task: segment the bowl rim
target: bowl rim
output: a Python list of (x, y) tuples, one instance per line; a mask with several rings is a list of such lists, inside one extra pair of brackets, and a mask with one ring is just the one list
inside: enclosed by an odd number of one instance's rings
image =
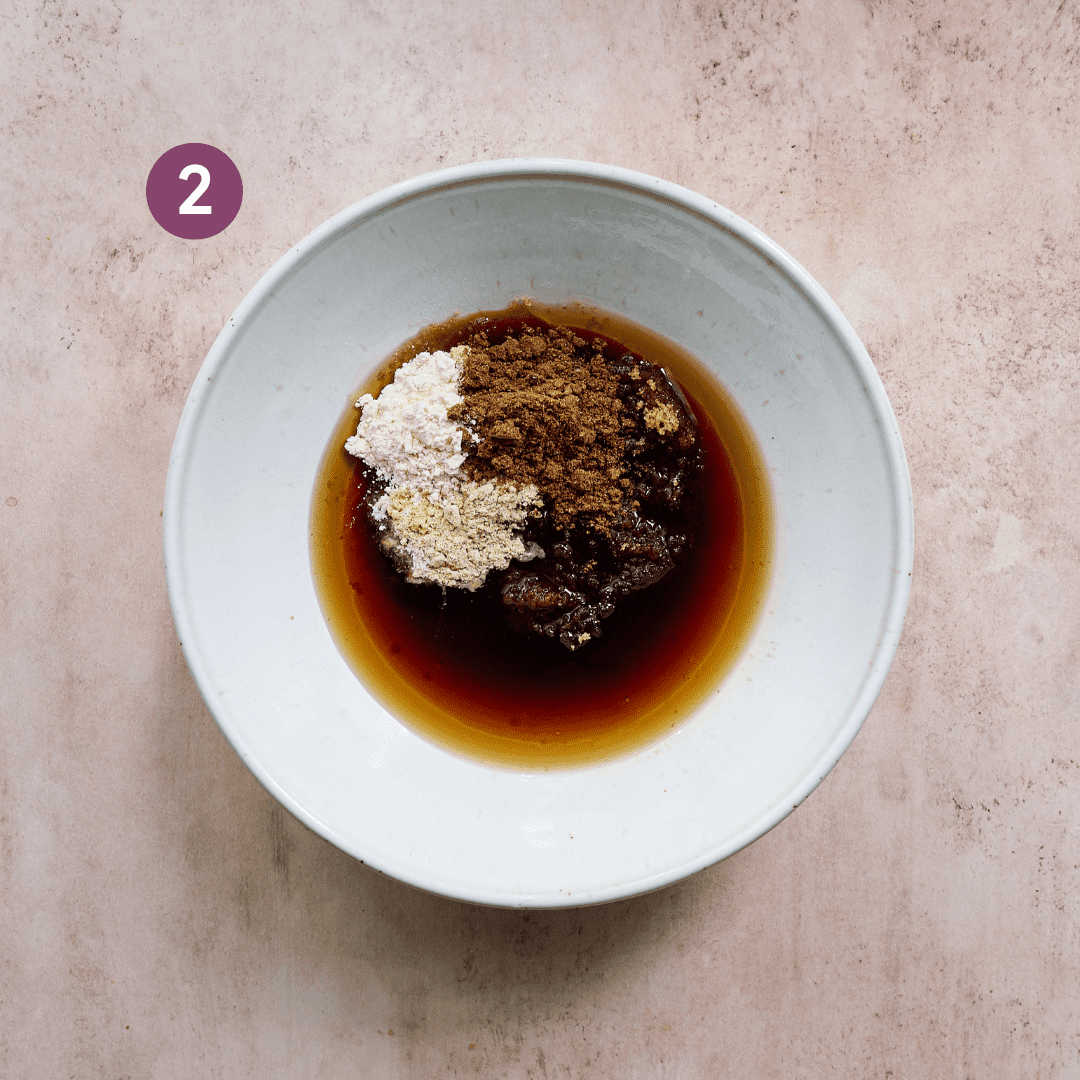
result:
[[(205, 703), (225, 737), (260, 784), (306, 826), (360, 862), (416, 888), (468, 902), (491, 906), (546, 908), (586, 906), (655, 891), (728, 858), (775, 827), (816, 789), (853, 741), (879, 695), (899, 645), (911, 590), (914, 548), (913, 498), (907, 461), (897, 420), (880, 378), (861, 340), (831, 297), (795, 259), (761, 231), (711, 199), (669, 181), (620, 167), (564, 158), (517, 158), (475, 162), (430, 172), (390, 186), (359, 201), (330, 218), (282, 255), (237, 306), (208, 352), (186, 400), (170, 455), (163, 508), (163, 545), (167, 590), (176, 632), (187, 663)], [(859, 370), (881, 430), (892, 483), (896, 527), (896, 562), (891, 592), (870, 670), (836, 735), (788, 799), (736, 836), (665, 872), (571, 896), (553, 892), (543, 897), (516, 897), (488, 887), (449, 889), (425, 876), (422, 869), (367, 859), (350, 850), (351, 844), (284, 791), (255, 758), (228, 714), (205, 689), (212, 681), (195, 642), (193, 614), (188, 606), (183, 579), (182, 494), (203, 411), (217, 374), (250, 321), (284, 281), (336, 236), (387, 208), (441, 189), (530, 176), (605, 184), (641, 192), (709, 222), (741, 240), (782, 271), (829, 324)]]

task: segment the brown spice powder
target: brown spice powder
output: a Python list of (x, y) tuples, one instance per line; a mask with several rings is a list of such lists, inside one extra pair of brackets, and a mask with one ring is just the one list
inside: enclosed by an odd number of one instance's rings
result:
[(616, 393), (620, 380), (606, 362), (601, 341), (585, 341), (566, 328), (535, 328), (495, 346), (482, 333), (471, 337), (459, 387), (464, 401), (447, 414), (480, 441), (462, 440), (468, 455), (463, 467), (472, 480), (499, 478), (521, 485), (536, 484), (557, 528), (583, 528), (606, 534), (622, 509), (625, 490), (631, 486), (624, 465), (625, 441), (620, 432), (623, 406)]

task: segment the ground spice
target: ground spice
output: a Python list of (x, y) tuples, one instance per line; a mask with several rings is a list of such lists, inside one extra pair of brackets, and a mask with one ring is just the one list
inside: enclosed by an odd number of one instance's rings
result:
[(606, 362), (600, 340), (585, 341), (564, 327), (534, 328), (494, 346), (482, 332), (471, 337), (460, 380), (461, 403), (447, 413), (479, 441), (464, 439), (469, 452), (463, 467), (472, 480), (500, 479), (522, 486), (532, 484), (538, 488), (556, 528), (581, 528), (606, 536), (624, 509), (624, 500), (631, 483), (627, 476), (622, 418), (624, 407), (618, 396), (619, 377)]

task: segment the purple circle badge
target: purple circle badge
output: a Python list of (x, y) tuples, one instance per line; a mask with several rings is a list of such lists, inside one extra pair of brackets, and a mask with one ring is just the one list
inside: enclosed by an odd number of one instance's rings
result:
[(146, 200), (151, 213), (160, 226), (173, 235), (185, 239), (205, 239), (220, 233), (232, 223), (240, 209), (243, 197), (243, 185), (239, 171), (228, 155), (211, 145), (200, 143), (187, 143), (172, 148), (160, 156), (151, 169), (146, 182)]

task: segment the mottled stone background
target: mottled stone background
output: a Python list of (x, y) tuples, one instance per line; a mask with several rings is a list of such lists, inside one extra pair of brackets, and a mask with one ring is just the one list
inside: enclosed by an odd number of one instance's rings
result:
[[(0, 329), (0, 1076), (17, 1078), (510, 1077), (695, 1078), (1080, 1077), (1080, 735), (1080, 313), (1080, 160), (1077, 94), (1080, 10), (1077, 0), (836, 0), (404, 3), (9, 0), (0, 12)], [(160, 512), (170, 447), (188, 387), (227, 315), (283, 252), (333, 213), (391, 183), (449, 164), (522, 155), (574, 156), (650, 172), (711, 196), (776, 238), (832, 293), (865, 341), (896, 408), (909, 457), (916, 505), (916, 572), (905, 636), (883, 694), (851, 750), (804, 807), (744, 853), (661, 893), (596, 909), (531, 914), (475, 908), (416, 892), (362, 868), (285, 815), (243, 768), (203, 706), (177, 646), (164, 589)], [(223, 148), (243, 173), (245, 206), (227, 232), (201, 243), (173, 239), (148, 215), (143, 184), (157, 155), (186, 140)]]

